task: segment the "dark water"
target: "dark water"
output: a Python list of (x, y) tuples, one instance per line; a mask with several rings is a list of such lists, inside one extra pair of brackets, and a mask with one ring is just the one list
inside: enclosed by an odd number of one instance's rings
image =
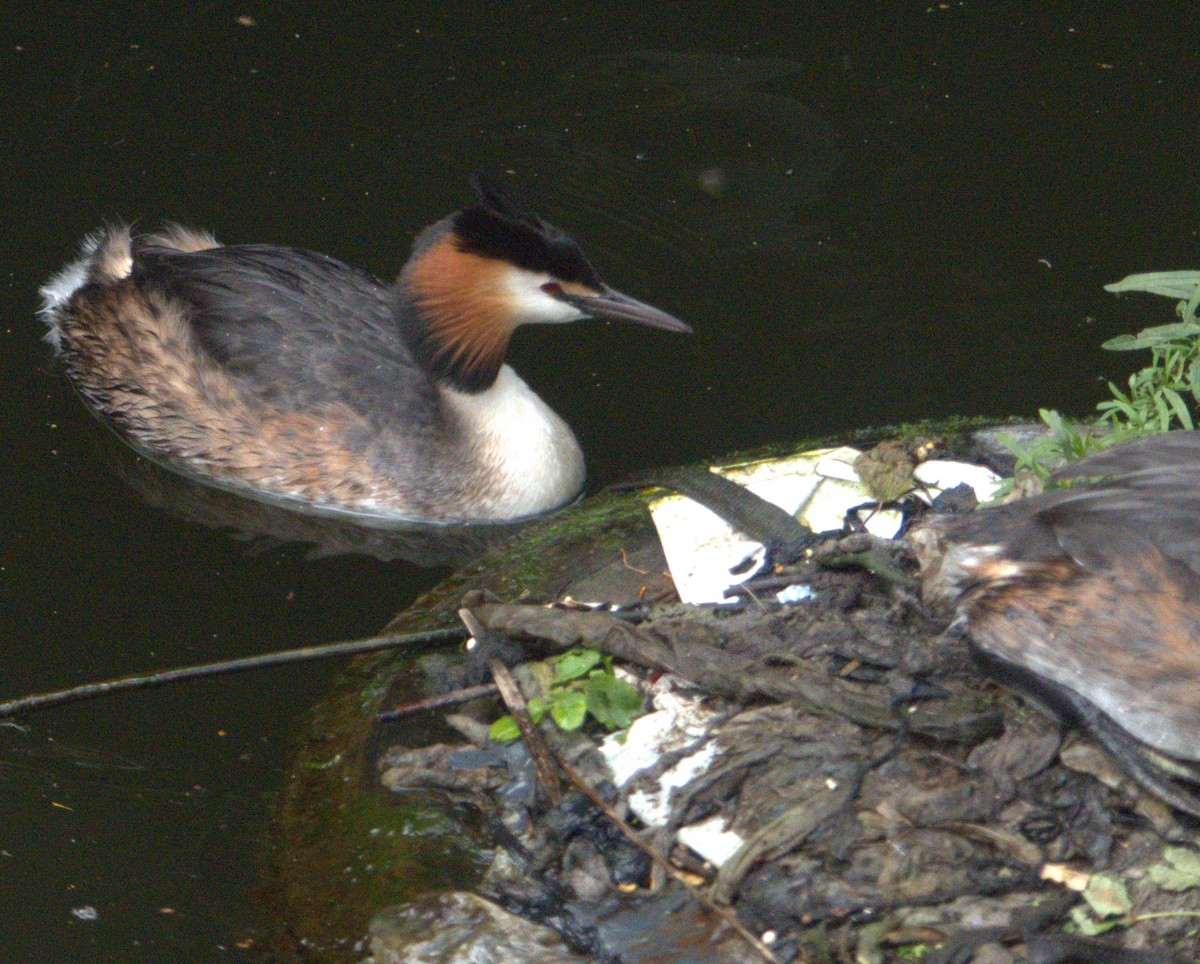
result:
[[(578, 431), (597, 485), (643, 467), (796, 436), (948, 413), (1033, 413), (1040, 404), (1084, 412), (1125, 362), (1097, 349), (1106, 336), (1167, 318), (1167, 302), (1112, 300), (1099, 286), (1133, 271), (1198, 266), (1197, 34), (1190, 5), (971, 4), (384, 4), (340, 14), (330, 5), (16, 4), (6, 6), (1, 44), (8, 252), (0, 346), (5, 507), (0, 542), (3, 696), (151, 669), (371, 633), (437, 574), (357, 556), (313, 559), (294, 546), (260, 551), (146, 504), (112, 471), (87, 415), (55, 369), (33, 318), (36, 288), (90, 228), (106, 218), (176, 219), (212, 228), (223, 240), (288, 242), (327, 251), (386, 276), (396, 271), (414, 231), (461, 204), (471, 169), (514, 170), (546, 214), (571, 229), (611, 282), (692, 322), (691, 340), (595, 324), (519, 333), (512, 361)], [(238, 947), (264, 925), (252, 898), (261, 832), (298, 712), (321, 693), (332, 667), (314, 666), (96, 702), (28, 718), (25, 732), (0, 727), (0, 953), (4, 961), (254, 959)]]

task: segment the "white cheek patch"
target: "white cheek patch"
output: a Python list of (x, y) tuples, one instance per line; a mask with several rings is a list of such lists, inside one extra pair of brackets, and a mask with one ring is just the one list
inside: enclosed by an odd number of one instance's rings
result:
[(544, 285), (558, 283), (548, 274), (516, 269), (507, 272), (508, 291), (521, 323), (570, 323), (586, 317), (579, 309), (549, 294), (543, 289)]

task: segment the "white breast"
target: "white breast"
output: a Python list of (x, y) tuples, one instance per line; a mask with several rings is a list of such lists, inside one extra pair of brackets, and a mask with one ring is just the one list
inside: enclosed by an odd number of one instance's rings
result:
[(463, 431), (463, 437), (486, 478), (481, 480), (476, 517), (514, 518), (540, 513), (567, 503), (580, 491), (586, 477), (582, 452), (569, 426), (540, 399), (508, 365), (503, 365), (493, 386), (475, 396), (442, 386), (443, 400)]

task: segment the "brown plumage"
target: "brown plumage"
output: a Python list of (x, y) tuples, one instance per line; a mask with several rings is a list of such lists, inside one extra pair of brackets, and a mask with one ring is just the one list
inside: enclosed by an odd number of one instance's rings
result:
[[(413, 301), (427, 319), (427, 331), (432, 341), (440, 346), (448, 364), (475, 372), (497, 370), (503, 359), (515, 327), (508, 305), (510, 294), (504, 290), (505, 265), (492, 259), (458, 250), (452, 237), (447, 236), (433, 244), (408, 269), (405, 279)], [(481, 325), (474, 320), (483, 317), (502, 319), (504, 323)]]
[(1181, 808), (1200, 815), (1200, 796), (1173, 781), (1200, 783), (1200, 706), (1200, 432), (1180, 432), (1138, 440), (1086, 458), (1054, 473), (1050, 481), (1091, 480), (1085, 484), (1051, 490), (1032, 498), (952, 518), (935, 518), (910, 536), (920, 561), (925, 598), (954, 606), (972, 643), (1008, 678), (1053, 696), (1116, 752), (1140, 780)]

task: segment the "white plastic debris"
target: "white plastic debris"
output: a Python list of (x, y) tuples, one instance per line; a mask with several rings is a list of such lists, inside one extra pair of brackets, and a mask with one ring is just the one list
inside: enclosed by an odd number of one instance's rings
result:
[[(601, 742), (600, 750), (612, 770), (615, 783), (622, 788), (640, 771), (655, 764), (663, 754), (679, 750), (704, 735), (714, 714), (702, 707), (698, 701), (669, 691), (659, 691), (653, 699), (654, 711), (638, 718), (625, 733), (623, 739), (614, 734)], [(669, 815), (669, 797), (672, 790), (685, 785), (708, 769), (715, 756), (715, 744), (708, 742), (661, 775), (657, 786), (651, 791), (638, 791), (630, 795), (630, 806), (640, 819), (652, 826), (663, 826)]]
[(735, 855), (745, 842), (744, 838), (736, 832), (726, 829), (726, 823), (723, 817), (716, 815), (701, 822), (680, 828), (677, 834), (678, 840), (716, 867), (720, 867)]
[(794, 584), (776, 593), (776, 598), (778, 602), (785, 604), (794, 604), (813, 597), (814, 593), (810, 586), (802, 584)]
[[(673, 676), (666, 675), (655, 684), (654, 711), (636, 720), (623, 737), (609, 736), (600, 747), (620, 788), (667, 753), (696, 745), (696, 749), (661, 774), (652, 788), (630, 794), (630, 810), (649, 826), (662, 826), (669, 817), (671, 792), (711, 769), (717, 757), (717, 742), (709, 733), (714, 716), (699, 699), (672, 689)], [(845, 447), (810, 451), (789, 459), (767, 460), (721, 469), (721, 473), (789, 512), (817, 532), (840, 528), (847, 512), (860, 506), (869, 531), (884, 537), (894, 537), (902, 520), (898, 512), (872, 512), (873, 502), (853, 468), (860, 451)], [(760, 563), (764, 547), (735, 532), (711, 510), (680, 495), (656, 499), (650, 507), (679, 595), (687, 603), (722, 602), (726, 589), (748, 577)], [(1000, 479), (986, 469), (958, 462), (930, 461), (919, 466), (914, 476), (931, 496), (966, 481), (983, 501), (991, 498)], [(746, 842), (718, 815), (679, 829), (678, 840), (717, 867), (728, 861)], [(813, 594), (809, 587), (796, 584), (777, 593), (781, 602), (801, 602)], [(730, 570), (754, 557), (742, 576), (731, 575)]]
[[(671, 689), (673, 678), (668, 675), (661, 678), (655, 686), (654, 711), (636, 720), (622, 739), (613, 734), (600, 743), (600, 750), (612, 770), (615, 783), (622, 788), (641, 771), (654, 764), (664, 755), (699, 742), (697, 749), (660, 775), (652, 789), (636, 791), (629, 796), (629, 808), (645, 824), (656, 827), (664, 825), (670, 814), (670, 795), (675, 789), (685, 786), (712, 767), (717, 755), (717, 743), (709, 732), (715, 713), (706, 709), (700, 699)], [(726, 829), (723, 819), (718, 816), (679, 830), (678, 838), (703, 858), (719, 866), (737, 851), (744, 841), (739, 835)]]
[(918, 464), (914, 472), (914, 479), (928, 487), (934, 494), (954, 488), (960, 484), (965, 483), (973, 489), (979, 502), (983, 503), (992, 500), (998, 492), (1002, 481), (1000, 477), (986, 467), (956, 461), (932, 459)]
[[(715, 470), (789, 512), (816, 532), (840, 528), (847, 512), (857, 507), (868, 532), (884, 538), (894, 538), (902, 522), (901, 514), (892, 510), (874, 511), (872, 498), (859, 479), (853, 463), (863, 453), (851, 447), (814, 450), (785, 459), (770, 459)], [(653, 501), (650, 508), (680, 599), (691, 604), (724, 602), (726, 590), (750, 577), (761, 564), (764, 547), (737, 532), (712, 511), (682, 495), (669, 495)], [(914, 475), (931, 497), (964, 481), (973, 487), (980, 501), (990, 500), (1001, 480), (986, 468), (942, 459), (919, 464)]]

